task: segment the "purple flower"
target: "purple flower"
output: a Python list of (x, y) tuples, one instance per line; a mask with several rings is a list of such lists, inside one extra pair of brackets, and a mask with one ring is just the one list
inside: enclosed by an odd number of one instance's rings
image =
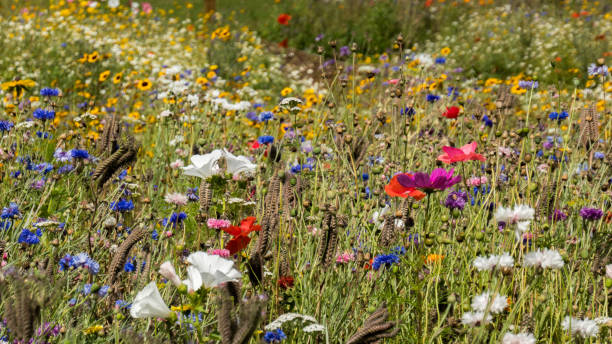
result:
[(468, 198), (466, 192), (459, 191), (456, 191), (449, 193), (444, 203), (445, 207), (452, 210), (455, 209), (463, 210), (465, 206), (466, 202)]
[(453, 176), (454, 169), (447, 171), (442, 168), (437, 168), (431, 172), (431, 175), (422, 172), (418, 172), (413, 175), (405, 174), (401, 174), (397, 176), (397, 181), (403, 186), (407, 188), (416, 188), (428, 193), (438, 191), (442, 191), (453, 186), (461, 181), (461, 176)]
[(567, 215), (562, 211), (558, 209), (555, 209), (555, 210), (551, 217), (555, 221), (562, 221), (566, 219), (567, 217)]
[(603, 215), (603, 211), (597, 208), (593, 208), (583, 207), (579, 212), (581, 217), (586, 220), (599, 220)]

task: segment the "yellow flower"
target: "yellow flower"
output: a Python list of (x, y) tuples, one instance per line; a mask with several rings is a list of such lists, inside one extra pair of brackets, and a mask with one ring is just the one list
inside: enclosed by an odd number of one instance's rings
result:
[(211, 71), (208, 72), (206, 77), (209, 79), (213, 79), (216, 75), (216, 73), (215, 72), (211, 70)]
[(446, 56), (450, 54), (451, 53), (451, 49), (447, 47), (446, 47), (444, 48), (440, 51), (440, 53), (441, 55)]
[(104, 328), (103, 327), (102, 325), (93, 325), (95, 326), (91, 326), (83, 330), (83, 333), (86, 334), (96, 334), (102, 332)]
[(208, 79), (204, 77), (199, 77), (196, 79), (196, 83), (200, 85), (204, 85), (208, 83)]
[(287, 87), (285, 88), (281, 91), (281, 95), (284, 97), (287, 96), (293, 92), (293, 90), (291, 88)]
[(97, 62), (100, 57), (99, 53), (96, 51), (95, 51), (90, 55), (84, 54), (87, 56), (87, 60), (89, 63), (93, 63)]
[(122, 74), (121, 72), (116, 74), (115, 75), (113, 78), (113, 84), (117, 84), (121, 82), (122, 80)]
[(145, 79), (137, 82), (137, 88), (142, 91), (146, 91), (152, 88), (152, 84), (149, 79)]
[(82, 57), (79, 59), (78, 60), (79, 63), (83, 63), (87, 62), (89, 57), (88, 54), (84, 53)]
[(107, 70), (103, 72), (99, 75), (98, 81), (99, 79), (99, 82), (103, 82), (107, 80), (110, 75), (110, 71), (108, 70)]
[(522, 88), (517, 84), (515, 84), (511, 89), (511, 93), (514, 94), (520, 95), (525, 93), (526, 91), (527, 90)]

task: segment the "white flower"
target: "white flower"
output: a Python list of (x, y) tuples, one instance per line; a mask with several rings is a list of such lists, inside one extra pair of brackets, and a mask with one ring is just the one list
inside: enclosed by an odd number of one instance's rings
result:
[(534, 344), (536, 343), (536, 339), (533, 334), (529, 333), (522, 333), (516, 334), (510, 333), (506, 333), (503, 338), (502, 340), (502, 344)]
[(188, 95), (187, 98), (187, 100), (190, 104), (193, 107), (197, 105), (199, 101), (199, 97), (196, 95)]
[(111, 8), (115, 8), (119, 6), (119, 0), (109, 0), (108, 3), (108, 7)]
[(173, 112), (172, 112), (168, 110), (166, 110), (162, 111), (159, 115), (158, 118), (164, 118), (169, 117), (173, 115)]
[[(495, 314), (501, 313), (508, 306), (507, 297), (497, 294), (493, 297), (493, 301), (491, 303), (491, 297), (489, 292), (485, 292), (481, 294), (473, 297), (471, 305), (474, 311), (483, 312), (488, 309), (490, 313)], [(489, 307), (489, 302), (491, 304)]]
[(305, 332), (325, 332), (326, 330), (325, 326), (318, 324), (315, 318), (311, 316), (297, 313), (286, 313), (281, 315), (276, 319), (263, 328), (267, 331), (273, 331), (282, 327), (285, 322), (289, 322), (298, 319), (302, 320), (304, 322), (310, 322), (313, 323), (306, 326), (302, 329)]
[(130, 312), (131, 316), (135, 318), (145, 318), (149, 317), (162, 318), (166, 318), (171, 315), (171, 312), (165, 303), (160, 294), (155, 281), (152, 281), (136, 295), (131, 307)]
[(500, 256), (496, 255), (492, 255), (488, 257), (478, 257), (473, 261), (473, 265), (477, 270), (482, 271), (488, 271), (493, 269), (497, 267), (497, 268), (514, 267), (514, 258), (505, 252)]
[(492, 316), (489, 314), (487, 314), (486, 320), (483, 312), (467, 312), (465, 313), (464, 313), (461, 320), (463, 324), (471, 326), (477, 326), (482, 324), (486, 324), (492, 320)]
[(26, 122), (21, 122), (16, 124), (15, 127), (16, 129), (21, 128), (30, 128), (38, 124), (34, 121), (24, 121)]
[(225, 158), (227, 168), (227, 172), (232, 174), (249, 173), (254, 172), (257, 166), (251, 162), (246, 156), (235, 156), (226, 150), (218, 150), (218, 149), (204, 155), (195, 155), (191, 157), (192, 164), (183, 168), (185, 175), (199, 177), (205, 179), (213, 175), (220, 173), (221, 169), (218, 163), (221, 158)]
[(521, 234), (529, 229), (529, 226), (534, 217), (535, 210), (527, 205), (514, 205), (516, 206), (512, 209), (501, 206), (497, 209), (494, 216), (497, 222), (504, 222), (507, 224), (516, 224), (517, 226), (515, 233), (518, 241), (521, 239)]
[(607, 266), (606, 264), (606, 274), (607, 278), (608, 278), (612, 279), (612, 264), (608, 264)]
[(209, 288), (217, 287), (219, 284), (240, 279), (241, 277), (241, 273), (233, 267), (233, 261), (222, 258), (217, 255), (210, 255), (204, 252), (198, 251), (188, 256), (187, 261), (191, 264), (187, 269), (189, 279), (182, 282), (187, 285), (189, 290), (197, 291), (203, 285)]
[(181, 279), (180, 279), (175, 270), (171, 262), (167, 261), (160, 265), (159, 272), (163, 277), (169, 280), (177, 287), (179, 287), (182, 283)]
[(528, 267), (532, 266), (545, 268), (558, 269), (562, 268), (564, 266), (564, 262), (561, 256), (558, 251), (546, 249), (547, 250), (539, 250), (532, 252), (527, 253), (524, 258), (523, 266)]
[(174, 204), (178, 206), (183, 206), (187, 204), (188, 200), (187, 196), (184, 195), (179, 193), (170, 193), (172, 194), (167, 194), (164, 199), (168, 203)]
[(563, 329), (567, 331), (568, 329), (572, 335), (578, 335), (584, 338), (597, 336), (599, 332), (599, 327), (596, 321), (586, 318), (583, 320), (573, 317), (566, 316), (561, 324)]

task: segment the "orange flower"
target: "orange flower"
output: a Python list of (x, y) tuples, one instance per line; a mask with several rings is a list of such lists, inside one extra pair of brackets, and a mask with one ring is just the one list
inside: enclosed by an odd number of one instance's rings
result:
[(292, 18), (291, 15), (283, 13), (284, 14), (280, 14), (277, 19), (277, 22), (282, 25), (289, 25), (289, 22), (291, 19)]
[(444, 255), (436, 254), (429, 254), (426, 258), (426, 263), (433, 263), (440, 262), (444, 257)]
[(409, 196), (416, 200), (420, 200), (426, 196), (426, 194), (414, 188), (407, 188), (401, 185), (397, 180), (397, 174), (391, 180), (385, 187), (385, 191), (389, 196), (394, 197), (400, 197), (405, 198)]

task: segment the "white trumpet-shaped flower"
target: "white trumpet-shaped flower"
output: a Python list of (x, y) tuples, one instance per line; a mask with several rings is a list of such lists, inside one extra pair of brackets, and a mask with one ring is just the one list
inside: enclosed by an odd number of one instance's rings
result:
[(219, 284), (240, 279), (242, 274), (233, 267), (233, 261), (225, 259), (217, 255), (210, 255), (204, 252), (199, 251), (188, 256), (187, 261), (191, 264), (187, 269), (188, 279), (182, 282), (187, 285), (189, 291), (197, 291), (203, 285), (209, 288), (217, 287)]
[(177, 274), (175, 269), (171, 262), (167, 261), (160, 265), (159, 272), (161, 275), (170, 281), (177, 287), (181, 286), (182, 285), (182, 281), (181, 280)]
[(132, 304), (130, 311), (131, 316), (135, 318), (149, 318), (147, 317), (165, 318), (169, 317), (172, 313), (162, 298), (156, 284), (153, 280), (137, 294)]
[(195, 176), (205, 179), (217, 174), (221, 173), (222, 169), (219, 165), (219, 161), (223, 158), (225, 158), (226, 166), (226, 171), (231, 174), (249, 173), (254, 172), (257, 166), (251, 162), (246, 156), (236, 156), (232, 154), (225, 149), (221, 150), (217, 149), (207, 154), (201, 155), (195, 155), (190, 158), (192, 164), (183, 168), (184, 174), (190, 176)]

